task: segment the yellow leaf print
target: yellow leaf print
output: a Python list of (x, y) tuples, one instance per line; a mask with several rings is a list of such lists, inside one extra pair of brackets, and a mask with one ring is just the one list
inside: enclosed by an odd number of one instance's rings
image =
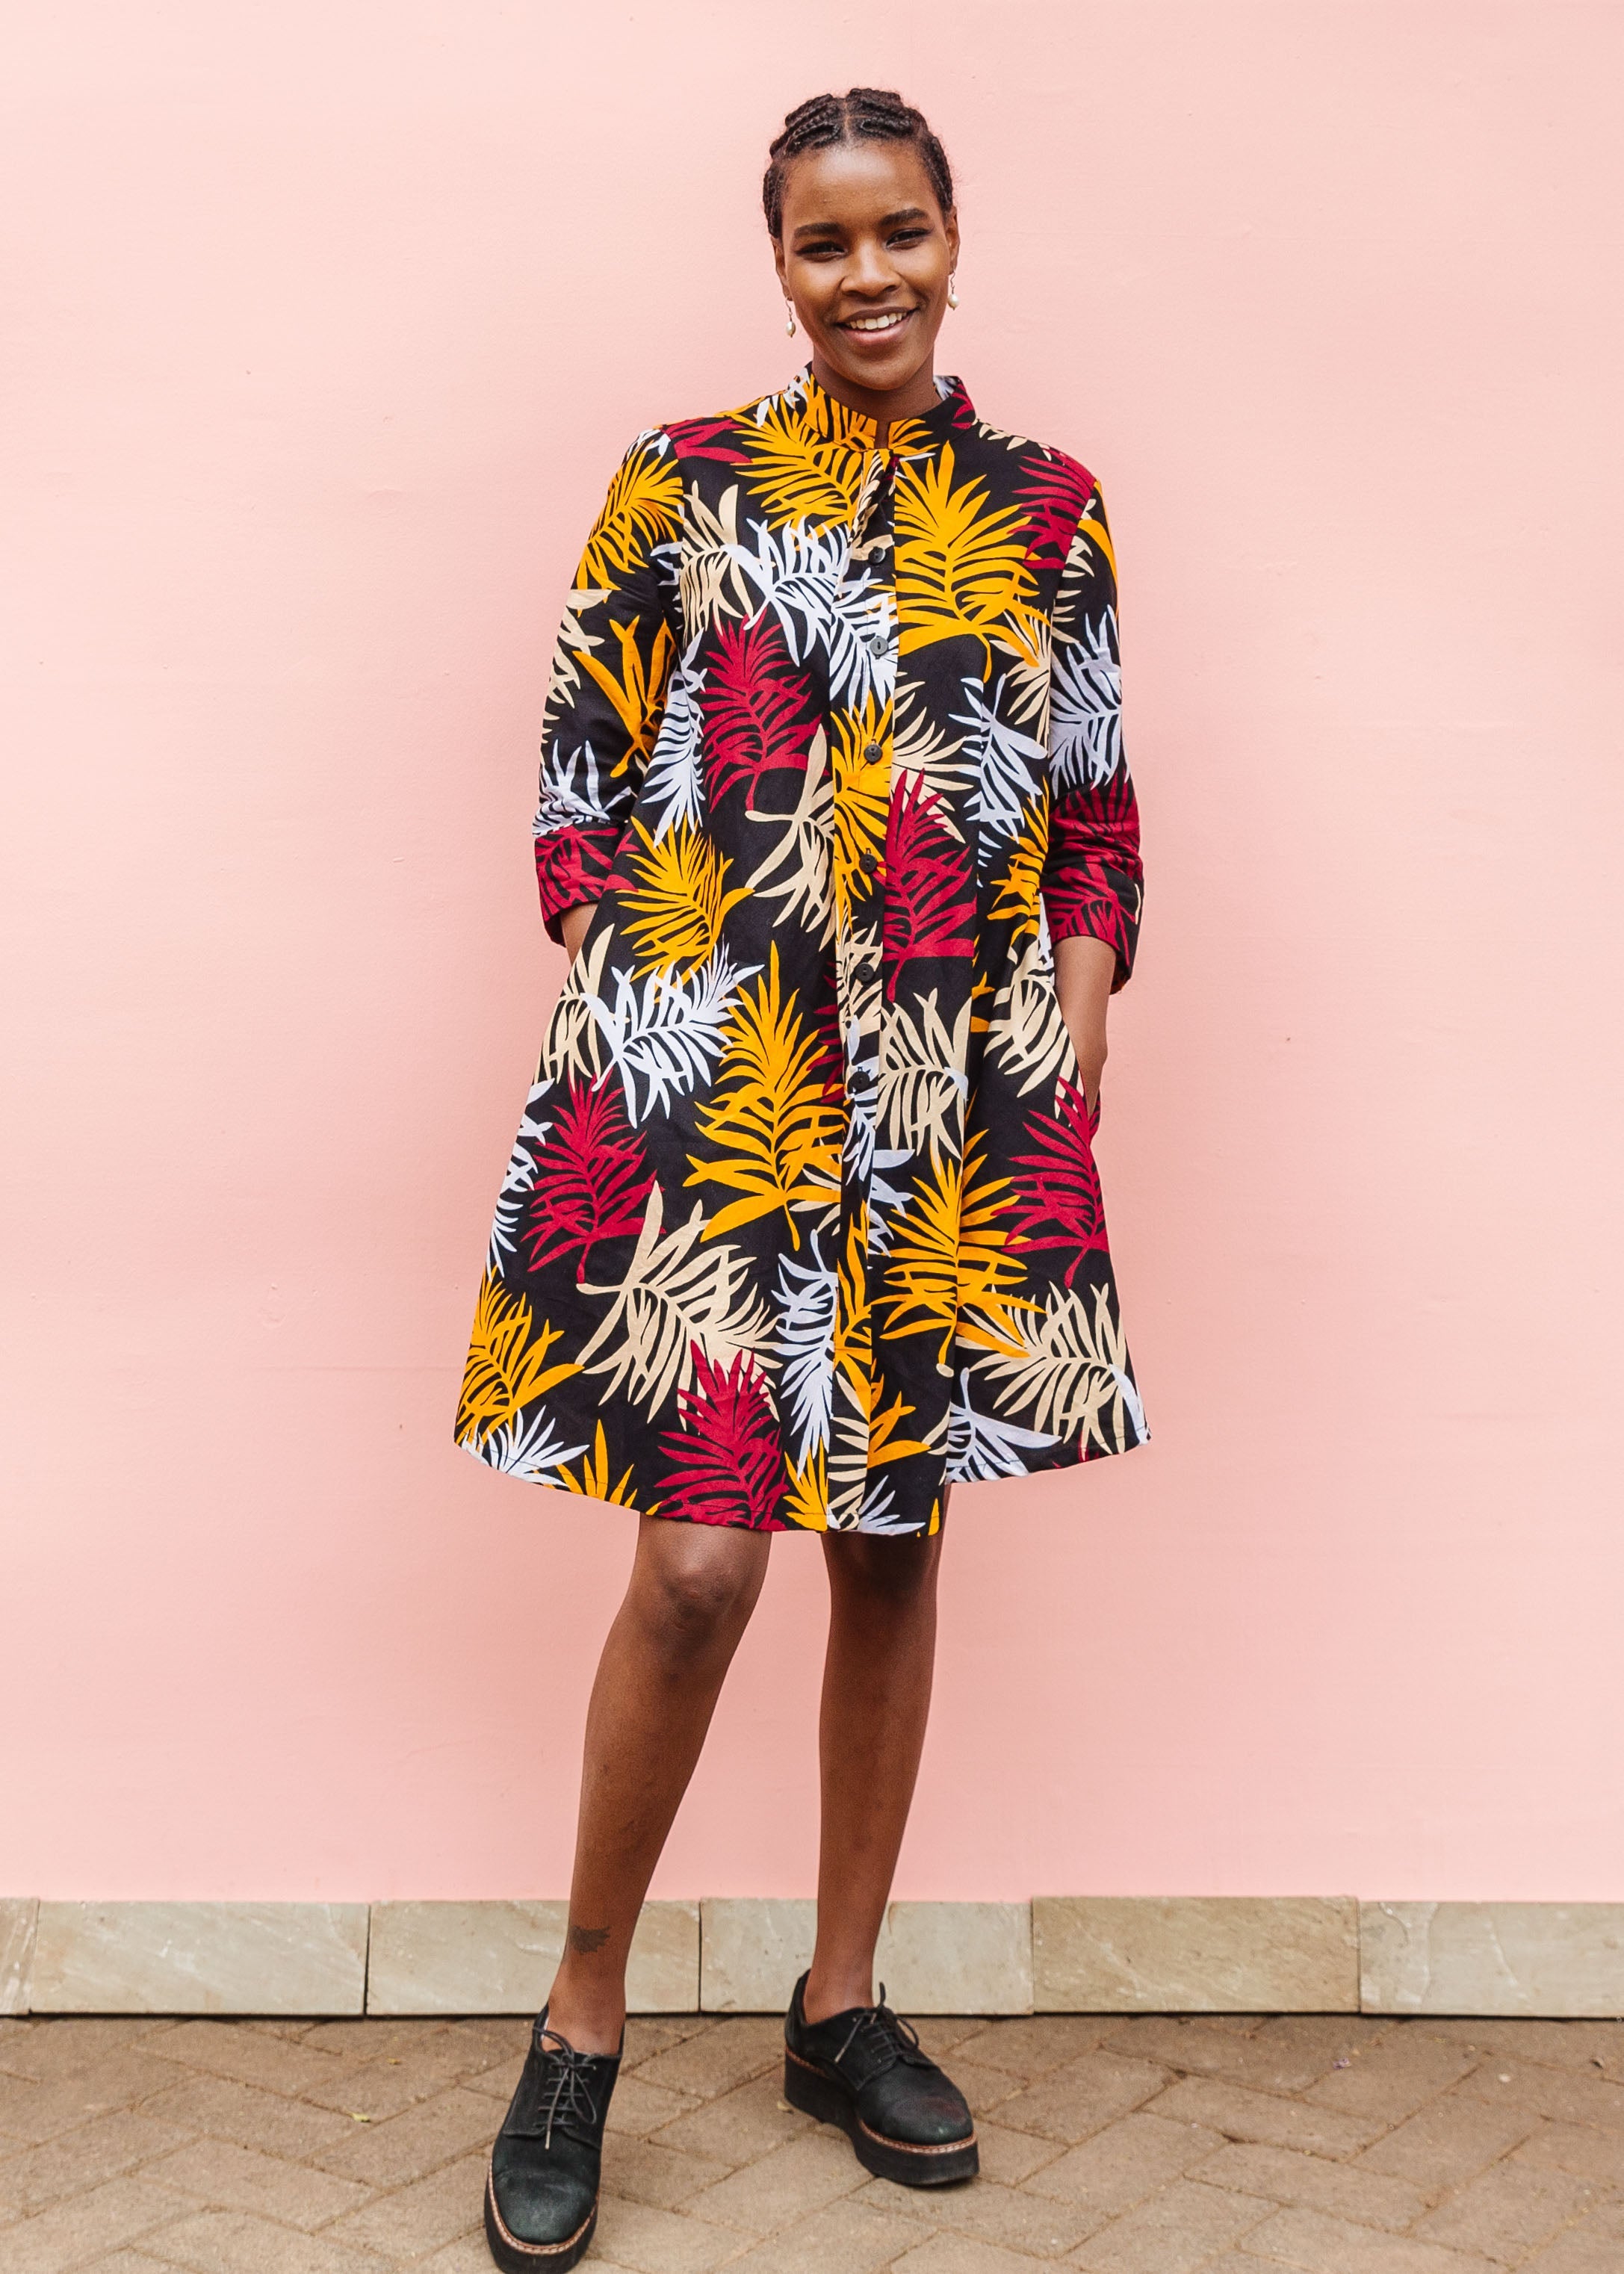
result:
[(634, 446), (614, 475), (604, 505), (590, 533), (575, 580), (577, 587), (607, 587), (633, 572), (653, 545), (675, 539), (680, 529), (681, 507), (680, 478), (673, 455), (654, 456), (648, 446)]
[(1011, 947), (1015, 950), (1037, 933), (1041, 879), (1047, 858), (1049, 822), (1045, 801), (1028, 809), (1019, 832), (1011, 846), (1008, 868), (997, 882), (997, 898), (991, 911), (995, 919), (1011, 921), (1015, 928)]
[(858, 501), (864, 463), (846, 442), (822, 435), (806, 404), (780, 400), (758, 423), (753, 420), (740, 432), (750, 453), (749, 480), (753, 501), (764, 502), (770, 527), (804, 518), (818, 523), (851, 518)]
[(848, 1226), (846, 1251), (838, 1262), (833, 1359), (836, 1376), (851, 1388), (859, 1412), (869, 1413), (873, 1404), (872, 1323), (867, 1278), (868, 1208), (860, 1201)]
[(829, 1501), (826, 1452), (821, 1446), (816, 1449), (802, 1469), (797, 1469), (786, 1457), (785, 1465), (789, 1480), (789, 1489), (779, 1512), (786, 1521), (808, 1530), (827, 1530)]
[(620, 890), (628, 912), (626, 928), (638, 954), (637, 977), (657, 970), (688, 977), (710, 958), (719, 937), (721, 923), (728, 909), (748, 897), (748, 887), (724, 892), (725, 877), (732, 865), (703, 832), (685, 822), (657, 841), (639, 820), (632, 826), (643, 848), (630, 856), (637, 884)]
[(455, 1436), (459, 1443), (481, 1442), (550, 1388), (582, 1370), (578, 1364), (567, 1361), (547, 1367), (546, 1353), (563, 1334), (545, 1321), (538, 1328), (530, 1305), (521, 1296), (506, 1294), (500, 1280), (487, 1269), (481, 1287), (458, 1411)]
[(633, 1470), (629, 1465), (617, 1484), (611, 1487), (606, 1442), (602, 1420), (598, 1421), (591, 1455), (582, 1461), (579, 1479), (567, 1468), (560, 1472), (562, 1483), (569, 1491), (616, 1505), (635, 1507), (629, 1488)]
[(898, 1223), (890, 1247), (882, 1305), (887, 1315), (887, 1333), (898, 1339), (922, 1333), (938, 1336), (937, 1371), (951, 1374), (948, 1359), (962, 1303), (974, 1303), (996, 1316), (1029, 1306), (1013, 1299), (1012, 1291), (1024, 1275), (1004, 1252), (1004, 1232), (1011, 1196), (1008, 1180), (986, 1178), (977, 1151), (985, 1136), (978, 1131), (967, 1152), (966, 1168), (944, 1155), (936, 1161), (928, 1181), (921, 1178)]
[(700, 1133), (726, 1150), (721, 1160), (702, 1162), (691, 1156), (688, 1186), (718, 1183), (741, 1194), (705, 1223), (705, 1239), (782, 1209), (793, 1247), (801, 1246), (793, 1211), (831, 1208), (838, 1201), (844, 1111), (824, 1096), (820, 1041), (782, 994), (777, 943), (771, 946), (769, 971), (754, 990), (745, 990), (728, 1020), (714, 1103), (699, 1108)]
[(943, 639), (968, 635), (988, 646), (989, 635), (1011, 612), (1029, 608), (1036, 590), (1026, 563), (1026, 525), (1019, 508), (992, 509), (984, 485), (974, 479), (953, 488), (953, 448), (944, 444), (936, 463), (908, 467), (908, 479), (898, 482), (896, 502), (897, 591), (901, 651), (906, 654)]
[[(834, 800), (833, 862), (837, 919), (843, 931), (850, 927), (853, 892), (865, 854), (879, 858), (883, 854), (890, 795), (891, 706), (868, 697), (860, 711), (843, 709), (833, 713), (832, 771)], [(870, 747), (880, 750), (878, 758), (867, 756)]]
[(916, 1410), (905, 1403), (899, 1391), (890, 1407), (881, 1409), (878, 1381), (874, 1382), (870, 1401), (868, 1465), (871, 1468), (929, 1450), (924, 1442), (896, 1435), (903, 1419)]
[(618, 678), (598, 658), (583, 651), (580, 664), (605, 692), (626, 728), (628, 744), (611, 772), (617, 775), (636, 760), (636, 779), (641, 779), (659, 729), (667, 681), (675, 651), (675, 642), (663, 618), (657, 624), (647, 668), (636, 641), (636, 627), (612, 620), (611, 627), (620, 646), (621, 677)]

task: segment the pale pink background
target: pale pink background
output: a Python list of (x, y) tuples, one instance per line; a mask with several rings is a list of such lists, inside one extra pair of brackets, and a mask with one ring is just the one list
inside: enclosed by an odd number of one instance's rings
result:
[[(0, 1892), (80, 1897), (555, 1894), (565, 1888), (585, 1683), (628, 1561), (631, 1520), (493, 1478), (452, 1448), (448, 1427), (492, 1201), (560, 968), (536, 916), (527, 839), (545, 668), (562, 590), (613, 463), (638, 427), (739, 401), (793, 368), (755, 201), (764, 143), (786, 106), (825, 84), (898, 83), (936, 118), (960, 169), (966, 248), (944, 355), (992, 420), (1067, 447), (1101, 471), (1122, 555), (1128, 716), (1151, 871), (1141, 968), (1116, 1012), (1102, 1150), (1125, 1303), (1155, 1442), (1131, 1460), (960, 1497), (950, 1549), (937, 1709), (899, 1893), (1009, 1898), (1043, 1891), (1598, 1898), (1623, 1896), (1620, 1403), (1620, 135), (1624, 16), (1615, 5), (601, 5), (450, 0), (285, 0), (278, 6), (64, 4), (13, 12), (6, 91), (9, 380), (0, 433), (21, 541), (4, 807), (9, 1034)], [(657, 1892), (797, 1892), (811, 1886), (820, 1551), (785, 1540)]]

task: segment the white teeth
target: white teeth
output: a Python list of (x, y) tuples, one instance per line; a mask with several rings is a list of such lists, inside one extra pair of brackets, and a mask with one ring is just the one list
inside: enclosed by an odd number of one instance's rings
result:
[(905, 319), (906, 312), (899, 312), (892, 314), (869, 319), (850, 320), (846, 328), (862, 331), (876, 331), (896, 328)]

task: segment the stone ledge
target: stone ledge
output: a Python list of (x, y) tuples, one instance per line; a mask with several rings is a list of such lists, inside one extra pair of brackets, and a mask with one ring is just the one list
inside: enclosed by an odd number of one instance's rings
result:
[[(1363, 1901), (1350, 1898), (1044, 1898), (1029, 1904), (895, 1901), (887, 1911), (876, 1970), (902, 2012), (1346, 2012), (1570, 2018), (1624, 2016), (1624, 1904)], [(533, 2012), (545, 1996), (565, 1926), (563, 1902), (215, 1903), (64, 1903), (0, 1897), (0, 2012), (325, 2015)], [(810, 1954), (816, 1908), (808, 1899), (725, 1898), (646, 1905), (634, 1947), (629, 1999), (635, 2012), (778, 2012)]]

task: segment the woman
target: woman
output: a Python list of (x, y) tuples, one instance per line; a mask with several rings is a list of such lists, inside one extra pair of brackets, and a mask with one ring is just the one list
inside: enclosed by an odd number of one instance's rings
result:
[(640, 434), (614, 478), (570, 595), (547, 701), (536, 853), (545, 922), (572, 959), (500, 1199), (458, 1422), (459, 1441), (493, 1467), (639, 1512), (635, 1567), (591, 1694), (566, 1951), (490, 2165), (485, 2228), (503, 2268), (575, 2265), (595, 2224), (601, 2137), (623, 2037), (625, 1965), (640, 1906), (781, 1529), (822, 1533), (832, 1603), (821, 1717), (822, 1834), (816, 1953), (788, 2007), (786, 2095), (846, 2130), (868, 2169), (914, 2186), (966, 2178), (978, 2165), (965, 2100), (872, 1989), (872, 1965), (926, 1728), (948, 1481), (1016, 1476), (1129, 1449), (1146, 1434), (1118, 1320), (1093, 1153), (1109, 994), (1130, 973), (1141, 891), (1136, 809), (1119, 737), (1113, 555), (1097, 485), (1076, 462), (982, 423), (960, 382), (934, 376), (934, 341), (955, 295), (959, 232), (947, 159), (922, 117), (892, 94), (861, 89), (802, 104), (772, 145), (763, 197), (787, 318), (811, 343), (811, 363), (786, 388), (736, 411)]

